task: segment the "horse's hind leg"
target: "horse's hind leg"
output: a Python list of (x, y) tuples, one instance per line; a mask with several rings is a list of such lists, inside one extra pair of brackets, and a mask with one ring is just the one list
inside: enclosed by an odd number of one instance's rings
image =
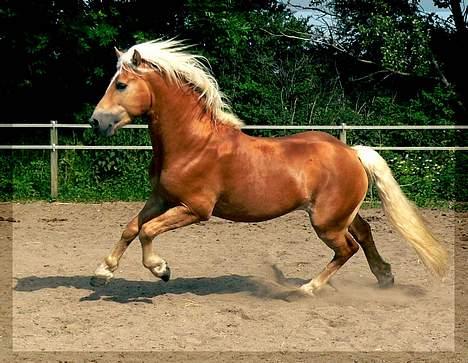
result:
[(355, 240), (349, 232), (345, 230), (334, 232), (329, 231), (323, 232), (315, 228), (320, 238), (333, 250), (335, 254), (333, 258), (323, 271), (316, 277), (308, 283), (301, 286), (301, 289), (307, 293), (312, 295), (326, 284), (329, 283), (330, 278), (338, 271), (340, 267), (344, 265), (349, 258), (350, 258), (358, 251), (359, 247)]
[(363, 249), (372, 273), (376, 276), (380, 287), (391, 287), (394, 282), (394, 278), (392, 274), (390, 264), (384, 261), (377, 250), (374, 242), (370, 226), (359, 214), (357, 214), (350, 226), (349, 231)]

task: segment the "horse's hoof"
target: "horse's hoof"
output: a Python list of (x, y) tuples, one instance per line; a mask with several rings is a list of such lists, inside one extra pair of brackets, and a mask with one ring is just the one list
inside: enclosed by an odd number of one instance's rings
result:
[(170, 268), (167, 266), (166, 265), (166, 269), (165, 271), (160, 277), (164, 282), (168, 282), (170, 278), (171, 272)]
[(97, 276), (92, 276), (90, 279), (90, 285), (94, 287), (99, 287), (104, 286), (108, 284), (110, 280), (110, 278), (103, 277)]
[(171, 271), (168, 265), (165, 261), (162, 261), (162, 262), (154, 267), (150, 267), (149, 269), (152, 274), (156, 277), (159, 278), (165, 282), (169, 281), (171, 273)]
[(306, 296), (310, 296), (314, 297), (315, 295), (314, 290), (316, 290), (312, 287), (307, 285), (307, 284), (303, 284), (305, 285), (300, 286), (298, 290), (299, 292), (300, 293)]
[(390, 277), (386, 277), (382, 279), (381, 279), (378, 281), (379, 285), (379, 287), (384, 289), (387, 288), (391, 288), (394, 284), (394, 276), (392, 275), (388, 276)]

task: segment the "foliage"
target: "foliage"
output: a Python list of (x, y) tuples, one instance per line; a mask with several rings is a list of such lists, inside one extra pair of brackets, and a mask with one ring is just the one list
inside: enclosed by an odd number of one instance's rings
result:
[(392, 165), (392, 170), (399, 182), (402, 189), (406, 194), (411, 196), (414, 201), (421, 205), (434, 202), (434, 195), (445, 195), (444, 200), (449, 201), (455, 200), (455, 190), (454, 186), (455, 178), (454, 172), (455, 160), (455, 156), (453, 152), (442, 154), (441, 153), (413, 152), (414, 153), (394, 154), (387, 159), (390, 165)]
[(338, 0), (331, 4), (340, 20), (339, 37), (354, 51), (357, 56), (374, 61), (381, 67), (395, 72), (412, 73), (416, 75), (428, 75), (430, 68), (429, 33), (426, 25), (422, 18), (417, 15), (417, 2), (398, 1), (392, 2), (381, 0), (355, 0), (351, 2)]
[[(334, 53), (338, 52), (341, 57), (334, 57), (339, 62), (355, 62), (351, 67), (347, 67), (343, 78), (374, 80), (388, 89), (398, 90), (402, 86), (414, 91), (432, 85), (442, 84), (449, 93), (455, 91), (455, 102), (451, 106), (457, 110), (457, 119), (465, 121), (468, 108), (468, 77), (463, 70), (468, 60), (467, 56), (459, 52), (460, 47), (468, 42), (468, 23), (467, 10), (463, 8), (460, 1), (433, 1), (440, 8), (448, 8), (452, 15), (447, 19), (443, 19), (434, 13), (426, 13), (421, 9), (420, 1), (412, 0), (399, 0), (395, 1), (381, 0), (311, 0), (311, 6), (327, 9), (329, 23), (327, 29), (319, 28), (313, 35), (325, 49)], [(411, 83), (405, 81), (410, 79)]]

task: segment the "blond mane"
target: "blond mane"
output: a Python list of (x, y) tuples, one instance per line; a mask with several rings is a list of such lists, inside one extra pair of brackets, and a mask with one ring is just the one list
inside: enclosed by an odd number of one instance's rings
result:
[(127, 69), (132, 69), (132, 58), (135, 49), (139, 52), (143, 60), (147, 63), (154, 69), (164, 74), (170, 79), (179, 83), (189, 85), (195, 92), (199, 93), (199, 98), (204, 102), (206, 109), (212, 113), (214, 121), (218, 121), (236, 128), (243, 126), (243, 122), (232, 112), (226, 97), (220, 90), (217, 82), (203, 62), (204, 57), (184, 52), (189, 46), (178, 40), (155, 40), (135, 45), (122, 54), (117, 64), (119, 71), (123, 66)]

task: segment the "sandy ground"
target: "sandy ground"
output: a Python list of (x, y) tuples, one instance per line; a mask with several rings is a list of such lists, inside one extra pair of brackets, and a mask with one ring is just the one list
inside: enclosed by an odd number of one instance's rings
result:
[[(14, 205), (13, 263), (13, 348), (17, 351), (359, 351), (450, 351), (454, 349), (454, 281), (453, 262), (447, 280), (441, 283), (431, 279), (414, 253), (390, 227), (381, 210), (363, 210), (362, 215), (371, 223), (378, 248), (385, 259), (392, 264), (396, 282), (394, 289), (379, 289), (361, 250), (332, 279), (338, 291), (326, 287), (317, 297), (303, 297), (292, 288), (317, 275), (333, 255), (311, 229), (305, 212), (298, 212), (264, 223), (242, 224), (216, 219), (163, 234), (155, 240), (155, 247), (171, 266), (173, 278), (167, 283), (157, 280), (142, 266), (139, 241), (135, 241), (124, 256), (112, 282), (105, 287), (93, 288), (89, 285), (89, 277), (120, 235), (123, 226), (142, 207), (141, 203), (61, 204), (33, 203)], [(434, 232), (443, 239), (453, 259), (455, 217), (451, 212), (424, 209), (423, 213)]]

